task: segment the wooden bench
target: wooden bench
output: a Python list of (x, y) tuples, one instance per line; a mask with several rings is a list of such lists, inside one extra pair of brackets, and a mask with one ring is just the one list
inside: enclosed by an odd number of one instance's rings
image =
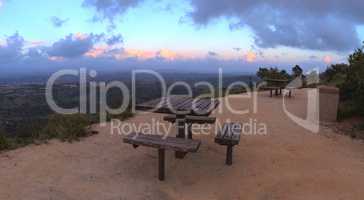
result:
[(281, 87), (271, 86), (265, 86), (267, 87), (263, 87), (263, 89), (271, 91), (270, 92), (270, 97), (273, 97), (273, 91), (275, 91), (275, 95), (278, 96), (281, 92)]
[(135, 149), (139, 146), (145, 146), (159, 149), (158, 150), (159, 170), (159, 180), (163, 181), (165, 177), (165, 150), (172, 150), (186, 153), (191, 152), (197, 152), (201, 143), (199, 140), (194, 140), (186, 139), (171, 137), (164, 137), (160, 135), (149, 135), (133, 133), (124, 137), (123, 140), (124, 143), (132, 144)]
[(241, 134), (242, 128), (241, 124), (237, 123), (225, 123), (223, 126), (221, 131), (219, 132), (218, 133), (215, 138), (215, 142), (221, 145), (227, 146), (226, 160), (226, 164), (228, 165), (232, 165), (232, 158), (233, 148), (234, 146), (239, 144), (240, 140), (240, 136)]
[(275, 96), (282, 95), (282, 90), (285, 89), (289, 90), (289, 97), (293, 96), (292, 95), (292, 88), (288, 88), (287, 86), (290, 81), (291, 80), (285, 79), (274, 79), (264, 78), (266, 79), (262, 79), (267, 83), (267, 86), (262, 87), (262, 89), (270, 90), (270, 97), (273, 97), (273, 91), (275, 91)]
[(291, 99), (292, 95), (292, 90), (295, 88), (291, 87), (283, 87), (269, 86), (265, 86), (267, 87), (262, 87), (263, 90), (269, 90), (270, 92), (270, 97), (273, 97), (273, 91), (275, 91), (275, 96), (281, 95), (282, 94), (282, 90), (288, 90), (288, 97), (290, 97)]

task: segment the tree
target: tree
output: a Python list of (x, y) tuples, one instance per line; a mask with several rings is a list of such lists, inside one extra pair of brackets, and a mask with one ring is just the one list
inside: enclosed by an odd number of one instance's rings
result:
[(276, 68), (259, 68), (258, 73), (257, 71), (257, 76), (262, 79), (289, 79), (291, 78), (289, 74), (288, 74), (286, 70), (279, 70), (279, 69), (275, 67)]
[(344, 63), (340, 63), (342, 64), (333, 64), (326, 69), (321, 75), (321, 79), (326, 82), (330, 83), (333, 82), (339, 87), (340, 87), (340, 83), (341, 84), (346, 80), (346, 76), (348, 73), (349, 65)]
[(293, 75), (293, 77), (297, 77), (301, 75), (302, 75), (303, 71), (301, 67), (299, 65), (295, 65), (292, 69)]
[(355, 52), (349, 56), (348, 60), (349, 64), (347, 70), (345, 83), (342, 85), (341, 90), (341, 96), (343, 100), (350, 101), (354, 107), (355, 110), (357, 114), (364, 116), (364, 51), (363, 53), (364, 45), (362, 48), (355, 50)]
[(263, 79), (269, 75), (269, 70), (266, 68), (259, 68), (259, 70), (257, 72), (257, 76), (262, 79)]

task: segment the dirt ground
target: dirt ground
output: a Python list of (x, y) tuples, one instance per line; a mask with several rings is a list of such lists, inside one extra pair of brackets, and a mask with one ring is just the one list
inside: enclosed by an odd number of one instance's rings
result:
[[(94, 200), (175, 199), (204, 199), (208, 200), (249, 199), (265, 200), (278, 199), (319, 199), (343, 199), (364, 199), (364, 143), (359, 140), (352, 140), (347, 136), (336, 134), (330, 128), (321, 127), (319, 133), (313, 133), (294, 123), (283, 111), (281, 97), (270, 98), (267, 92), (258, 94), (257, 112), (253, 113), (253, 101), (237, 95), (227, 97), (231, 107), (250, 110), (248, 114), (233, 114), (227, 110), (227, 99), (224, 99), (213, 115), (217, 117), (219, 123), (227, 120), (248, 123), (251, 118), (253, 127), (266, 127), (266, 134), (242, 135), (240, 146), (234, 147), (233, 166), (225, 166), (225, 148), (214, 143), (214, 130), (208, 135), (194, 135), (194, 139), (200, 139), (202, 144), (198, 152), (189, 154), (182, 160), (175, 160), (173, 152), (167, 150), (166, 163), (166, 181), (160, 182), (157, 177), (157, 150), (140, 146), (137, 150), (122, 142), (122, 136), (110, 131), (110, 123), (103, 127), (97, 125), (100, 134), (82, 140), (81, 142), (67, 143), (52, 141), (48, 144), (31, 146), (0, 154), (0, 199), (14, 199), (41, 200), (45, 199), (62, 200)], [(294, 91), (294, 97), (286, 101), (288, 110), (298, 116), (304, 117), (306, 112), (306, 90)], [(121, 124), (138, 124), (161, 119), (163, 115), (151, 113), (141, 113)]]

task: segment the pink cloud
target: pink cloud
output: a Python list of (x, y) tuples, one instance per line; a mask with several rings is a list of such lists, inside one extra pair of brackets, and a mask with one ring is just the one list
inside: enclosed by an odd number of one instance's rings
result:
[(103, 56), (103, 55), (111, 48), (105, 45), (99, 45), (101, 46), (97, 46), (93, 48), (89, 51), (85, 53), (86, 56), (95, 58)]
[(182, 52), (178, 52), (168, 49), (153, 50), (135, 49), (125, 49), (121, 51), (112, 51), (114, 47), (109, 45), (104, 44), (100, 44), (96, 46), (95, 46), (84, 55), (90, 57), (95, 58), (105, 56), (106, 54), (115, 58), (119, 60), (121, 60), (129, 58), (136, 58), (142, 60), (157, 58), (162, 58), (166, 60), (187, 59), (205, 58), (203, 57), (205, 56), (201, 54), (201, 55), (197, 52), (190, 51)]
[(178, 56), (176, 52), (166, 49), (163, 49), (159, 51), (156, 54), (156, 55), (165, 59), (172, 60), (176, 59)]
[(249, 62), (254, 62), (257, 58), (257, 54), (251, 51), (249, 51), (244, 55), (246, 56), (244, 56), (246, 61)]
[(84, 40), (88, 38), (88, 34), (78, 32), (74, 34), (73, 37), (78, 40)]
[(327, 64), (331, 64), (333, 60), (333, 58), (329, 55), (327, 55), (323, 57), (323, 61)]
[(47, 43), (47, 42), (39, 40), (35, 40), (33, 41), (26, 41), (25, 46), (27, 48), (37, 47), (46, 45)]

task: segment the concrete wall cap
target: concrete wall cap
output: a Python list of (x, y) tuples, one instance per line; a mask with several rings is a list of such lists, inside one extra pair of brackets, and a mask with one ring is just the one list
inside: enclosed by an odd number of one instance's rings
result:
[(320, 93), (325, 93), (338, 94), (339, 92), (339, 88), (333, 86), (329, 86), (323, 85), (322, 86), (318, 86), (318, 89)]

